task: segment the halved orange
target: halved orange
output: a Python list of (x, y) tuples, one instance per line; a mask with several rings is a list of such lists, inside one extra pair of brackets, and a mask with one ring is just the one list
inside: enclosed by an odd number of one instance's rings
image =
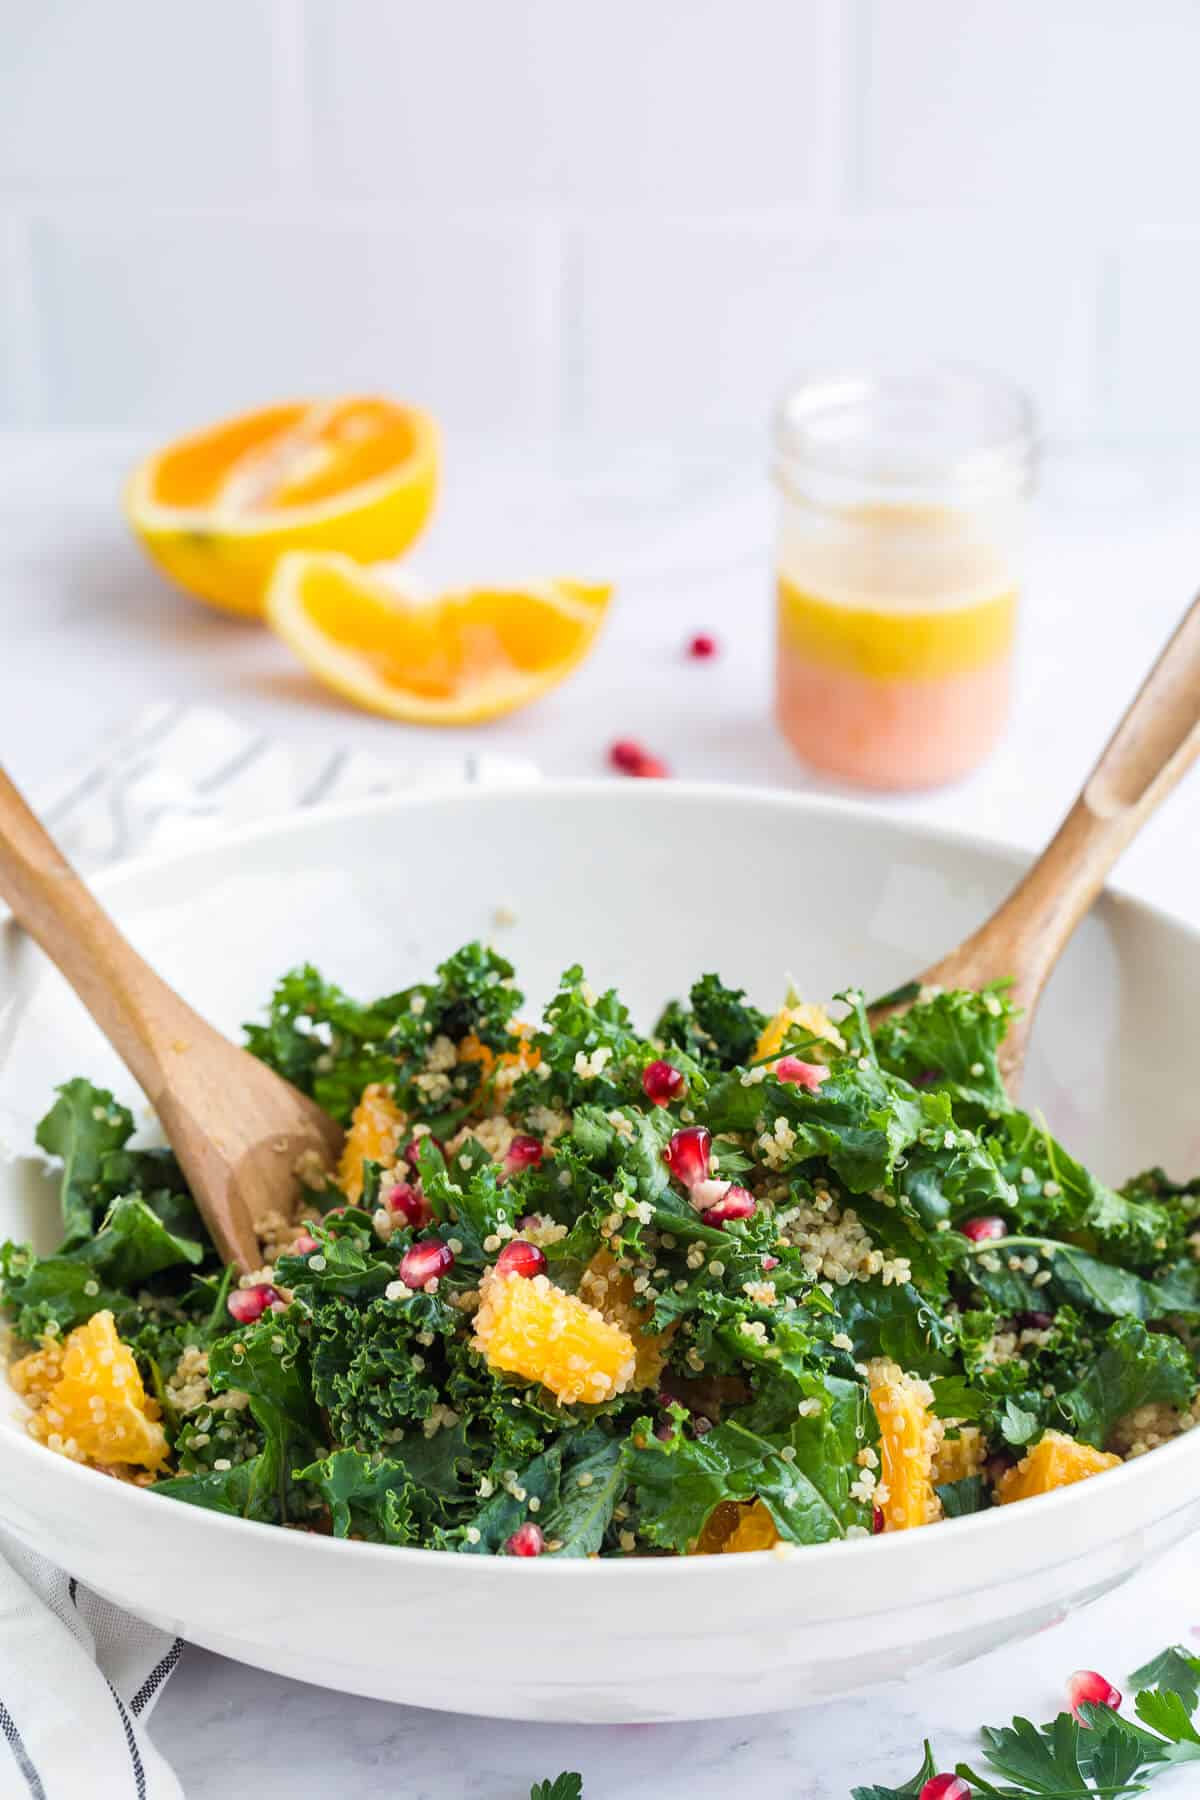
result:
[(219, 423), (169, 446), (143, 461), (131, 476), (124, 496), (128, 519), (152, 558), (175, 583), (202, 600), (244, 615), (262, 616), (267, 583), (281, 554), (294, 549), (335, 550), (364, 563), (398, 556), (418, 537), (433, 507), (438, 480), (438, 437), (435, 422), (424, 412), (374, 396), (282, 404)]
[(495, 718), (526, 704), (560, 682), (589, 653), (605, 616), (612, 589), (556, 579), (521, 588), (465, 590), (426, 601), (404, 594), (394, 582), (337, 554), (295, 553), (281, 560), (267, 595), (268, 620), (321, 682), (363, 707), (394, 718), (425, 724), (462, 724)]

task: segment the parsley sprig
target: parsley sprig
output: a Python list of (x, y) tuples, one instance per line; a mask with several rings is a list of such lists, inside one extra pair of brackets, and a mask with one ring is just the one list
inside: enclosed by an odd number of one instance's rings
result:
[[(1200, 1659), (1179, 1646), (1170, 1646), (1129, 1677), (1138, 1690), (1133, 1705), (1138, 1723), (1105, 1706), (1081, 1705), (1081, 1722), (1065, 1711), (1040, 1728), (1017, 1716), (1005, 1727), (982, 1727), (983, 1757), (1001, 1784), (960, 1762), (955, 1772), (971, 1785), (973, 1800), (1107, 1800), (1119, 1800), (1145, 1793), (1149, 1781), (1184, 1764), (1200, 1764), (1200, 1735), (1195, 1718), (1200, 1691)], [(897, 1786), (857, 1786), (852, 1791), (852, 1800), (913, 1800), (938, 1767), (927, 1741), (921, 1766), (914, 1776)]]

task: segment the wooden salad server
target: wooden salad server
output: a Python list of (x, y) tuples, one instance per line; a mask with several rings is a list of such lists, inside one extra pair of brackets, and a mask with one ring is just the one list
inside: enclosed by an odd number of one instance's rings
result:
[(319, 1107), (253, 1056), (227, 1040), (186, 1004), (128, 943), (33, 814), (7, 776), (0, 769), (0, 892), (18, 921), (57, 966), (137, 1080), (157, 1114), (222, 1259), (247, 1273), (263, 1261), (252, 1221), (275, 1209), (293, 1216), (298, 1190), (297, 1166), (329, 1167), (340, 1150), (343, 1132)]
[(1137, 832), (1200, 755), (1200, 597), (1191, 606), (1136, 695), (1060, 827), (1044, 851), (990, 918), (960, 945), (906, 988), (886, 997), (870, 1010), (879, 1019), (910, 1004), (920, 986), (978, 988), (997, 979), (1012, 978), (1012, 999), (1024, 1010), (1011, 1024), (998, 1057), (1007, 1090), (1015, 1097), (1020, 1085), (1031, 1026), (1040, 995), (1065, 945), (1101, 890), (1108, 873)]

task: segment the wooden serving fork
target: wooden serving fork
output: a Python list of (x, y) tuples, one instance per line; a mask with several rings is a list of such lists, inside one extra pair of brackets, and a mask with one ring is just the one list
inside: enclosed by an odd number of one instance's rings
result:
[(33, 814), (7, 776), (0, 769), (0, 892), (16, 918), (57, 966), (137, 1080), (157, 1114), (222, 1259), (247, 1273), (263, 1261), (252, 1222), (273, 1210), (292, 1216), (298, 1189), (297, 1169), (316, 1157), (326, 1170), (340, 1151), (343, 1132), (319, 1107), (253, 1056), (227, 1040), (185, 1003), (127, 942)]
[(1012, 998), (1024, 1011), (1011, 1025), (998, 1057), (1007, 1089), (1015, 1097), (1019, 1088), (1033, 1019), (1043, 988), (1064, 947), (1101, 890), (1104, 880), (1127, 845), (1200, 755), (1200, 601), (1195, 600), (1133, 700), (1056, 834), (1016, 887), (981, 927), (911, 984), (880, 1001), (870, 1011), (874, 1020), (904, 1009), (924, 986), (977, 988), (998, 979), (1013, 978)]

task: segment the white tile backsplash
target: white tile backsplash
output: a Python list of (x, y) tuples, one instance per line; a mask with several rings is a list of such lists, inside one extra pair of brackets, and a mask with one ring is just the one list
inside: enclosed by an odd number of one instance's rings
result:
[(1034, 389), (1050, 426), (1064, 434), (1080, 429), (1087, 412), (1087, 307), (1072, 255), (1026, 233), (1020, 257), (997, 266), (981, 228), (961, 223), (875, 228), (816, 234), (774, 226), (592, 227), (575, 238), (569, 285), (581, 348), (574, 379), (575, 425), (584, 433), (608, 439), (674, 437), (680, 449), (714, 447), (726, 438), (758, 443), (764, 457), (769, 410), (790, 378), (826, 366), (948, 358), (1002, 371)]
[(1200, 39), (1198, 0), (954, 0), (611, 0), (602, 8), (556, 0), (213, 0), (192, 9), (152, 0), (0, 0), (0, 424), (178, 427), (283, 391), (377, 385), (431, 404), (453, 429), (511, 432), (543, 443), (584, 433), (694, 447), (715, 435), (763, 444), (766, 408), (793, 370), (825, 362), (954, 355), (1029, 382), (1051, 433), (1196, 437), (1194, 323), (1200, 288), (1200, 198), (1189, 134)]
[(160, 0), (0, 0), (0, 204), (24, 195), (118, 193), (132, 208), (151, 200), (174, 206), (230, 201), (274, 187), (279, 171), (273, 67), (280, 14), (272, 0), (206, 0), (199, 7), (176, 6)]
[(1146, 233), (1125, 247), (1115, 263), (1110, 334), (1112, 353), (1107, 369), (1109, 414), (1131, 433), (1144, 437), (1200, 440), (1200, 348), (1196, 345), (1200, 319), (1200, 229), (1185, 235)]
[(554, 398), (546, 378), (545, 342), (556, 338), (554, 268), (540, 228), (409, 222), (402, 227), (197, 216), (182, 233), (173, 220), (151, 216), (140, 220), (57, 219), (35, 227), (34, 272), (51, 387), (44, 421), (84, 427), (150, 425), (170, 430), (285, 395), (378, 389), (434, 406), (449, 430), (541, 434), (551, 427)]
[(1192, 0), (1000, 0), (862, 0), (860, 99), (860, 196), (866, 207), (964, 207), (981, 214), (1056, 215), (1068, 231), (1085, 221), (1104, 232), (1120, 219), (1195, 215), (1197, 203), (1196, 163), (1188, 142), (1200, 56), (1200, 7)]

